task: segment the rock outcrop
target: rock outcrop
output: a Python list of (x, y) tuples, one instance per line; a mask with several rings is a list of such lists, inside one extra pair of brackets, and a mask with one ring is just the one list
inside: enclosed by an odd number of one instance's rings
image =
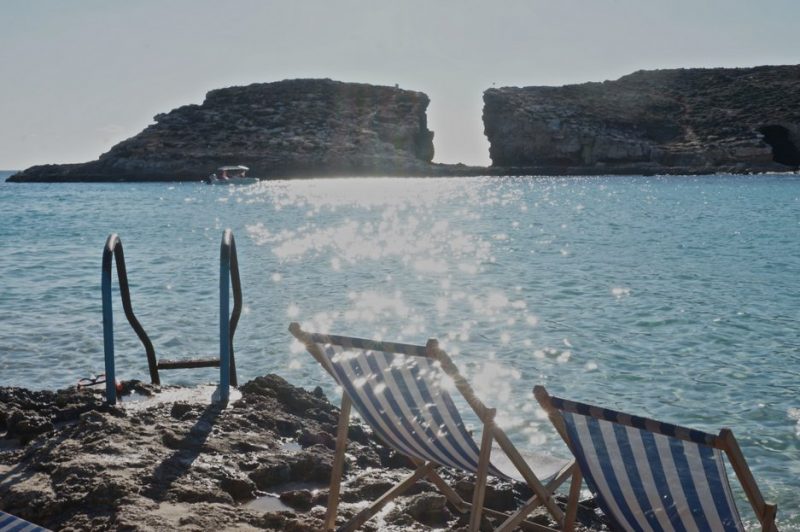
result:
[(289, 80), (212, 90), (201, 105), (187, 105), (155, 117), (155, 122), (137, 135), (119, 143), (97, 159), (88, 163), (35, 166), (11, 176), (8, 181), (199, 181), (220, 166), (242, 164), (251, 168), (251, 175), (263, 178), (340, 176), (549, 175), (574, 174), (696, 174), (794, 171), (800, 167), (800, 65), (728, 69), (679, 69), (635, 72), (618, 80), (557, 87), (510, 87), (485, 90), (483, 116), (492, 162), (491, 168), (432, 163), (434, 148), (425, 113), (430, 99), (423, 93), (396, 88), (318, 79)]
[[(206, 403), (214, 386), (198, 397), (192, 389), (153, 386), (134, 381), (124, 381), (118, 406), (105, 405), (101, 391), (88, 389), (53, 392), (0, 387), (0, 509), (54, 530), (115, 530), (146, 531), (199, 530), (272, 530), (312, 532), (322, 530), (334, 452), (339, 412), (318, 389), (311, 392), (293, 386), (277, 375), (258, 377), (238, 388), (242, 396), (225, 409)], [(339, 524), (353, 517), (362, 507), (410, 474), (410, 461), (383, 445), (364, 425), (350, 424), (343, 489), (340, 495)], [(365, 531), (465, 530), (469, 517), (450, 506), (429, 482), (421, 481), (398, 500), (391, 511), (364, 524)], [(486, 505), (500, 511), (517, 507), (533, 495), (524, 484), (492, 478), (487, 488)], [(470, 500), (474, 485), (472, 476), (445, 470), (441, 472), (465, 500)], [(593, 501), (586, 501), (588, 510), (578, 517), (593, 531), (602, 523), (592, 514)], [(552, 525), (542, 510), (533, 517), (539, 522)]]
[(773, 171), (790, 171), (800, 166), (800, 65), (726, 69), (686, 69), (639, 71), (616, 80), (559, 87), (508, 87), (485, 90), (483, 115), (494, 173), (658, 173), (695, 173)]
[(424, 175), (437, 171), (431, 163), (433, 156), (433, 133), (428, 130), (426, 114), (429, 98), (423, 93), (390, 87), (332, 81), (328, 79), (300, 79), (227, 88), (210, 91), (202, 105), (187, 105), (154, 117), (155, 122), (137, 135), (114, 146), (97, 160), (81, 164), (49, 165), (34, 166), (11, 177), (9, 181), (111, 181), (200, 180), (220, 166), (242, 164), (251, 168), (250, 174), (257, 177), (281, 177), (323, 175)]

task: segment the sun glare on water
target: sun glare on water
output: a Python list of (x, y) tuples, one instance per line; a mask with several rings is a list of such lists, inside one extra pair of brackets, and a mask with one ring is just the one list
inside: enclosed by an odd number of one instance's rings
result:
[[(124, 239), (135, 310), (160, 354), (196, 356), (215, 348), (219, 300), (218, 236), (225, 227), (235, 231), (245, 307), (234, 338), (240, 382), (272, 372), (310, 390), (319, 385), (333, 403), (342, 395), (331, 378), (287, 331), (288, 322), (299, 322), (304, 330), (423, 345), (435, 337), (487, 406), (498, 408), (499, 423), (516, 443), (559, 455), (565, 448), (532, 396), (532, 385), (543, 384), (553, 393), (713, 432), (726, 423), (734, 428), (767, 493), (790, 509), (798, 491), (800, 424), (797, 380), (797, 274), (800, 269), (800, 241), (796, 237), (799, 180), (790, 176), (610, 177), (587, 178), (319, 179), (263, 182), (247, 187), (167, 186), (58, 185), (77, 201), (61, 203), (38, 188), (7, 187), (3, 212), (25, 223), (8, 225), (4, 239), (10, 252), (0, 256), (0, 270), (7, 273), (0, 324), (3, 342), (20, 353), (2, 369), (27, 386), (58, 387), (102, 366), (97, 252), (83, 235), (103, 234), (110, 224)], [(138, 379), (147, 374), (146, 356), (120, 309), (115, 315), (120, 370)], [(191, 384), (192, 379), (215, 380), (213, 370), (170, 374), (170, 383)], [(167, 221), (140, 213), (170, 207)], [(459, 403), (467, 423), (480, 430), (468, 407)], [(47, 208), (52, 217), (30, 216)], [(121, 201), (108, 203), (108, 194), (117, 194)]]

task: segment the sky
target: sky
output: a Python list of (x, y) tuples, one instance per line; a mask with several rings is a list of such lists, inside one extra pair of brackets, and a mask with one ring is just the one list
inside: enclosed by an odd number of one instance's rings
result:
[(429, 95), (428, 126), (434, 132), (435, 162), (484, 165), (490, 163), (482, 119), (482, 92), (491, 87), (569, 84), (614, 79), (637, 70), (688, 67), (732, 67), (800, 63), (800, 46), (797, 41), (800, 1), (794, 0), (502, 0), (481, 2), (468, 0), (225, 0), (0, 0), (0, 169), (21, 169), (35, 164), (81, 162), (95, 159), (116, 143), (136, 134), (152, 122), (152, 116), (189, 103), (201, 103), (209, 89), (294, 78), (323, 78), (392, 86), (421, 91)]

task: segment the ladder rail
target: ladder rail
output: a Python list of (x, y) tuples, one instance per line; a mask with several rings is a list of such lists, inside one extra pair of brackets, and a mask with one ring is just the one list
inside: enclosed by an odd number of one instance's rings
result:
[[(242, 309), (242, 294), (235, 240), (231, 229), (226, 229), (223, 234), (220, 250), (220, 401), (226, 404), (229, 398), (229, 388), (230, 384), (237, 386), (237, 382), (233, 342), (234, 337)], [(230, 284), (233, 288), (234, 306), (232, 313), (230, 309)]]
[(145, 349), (150, 369), (151, 380), (155, 384), (160, 384), (156, 363), (156, 356), (152, 342), (133, 312), (131, 300), (123, 247), (121, 240), (116, 233), (112, 233), (107, 239), (103, 252), (102, 263), (102, 294), (104, 345), (106, 384), (106, 394), (109, 404), (116, 404), (116, 388), (113, 331), (113, 317), (111, 284), (112, 272), (112, 257), (116, 265), (117, 276), (124, 313), (129, 323), (137, 335)]

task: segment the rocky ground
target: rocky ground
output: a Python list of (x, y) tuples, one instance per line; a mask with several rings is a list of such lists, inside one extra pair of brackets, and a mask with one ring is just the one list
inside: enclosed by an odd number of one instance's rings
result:
[[(174, 388), (161, 389), (137, 382), (124, 383), (123, 401), (116, 408), (104, 405), (101, 390), (32, 391), (16, 388), (0, 388), (0, 442), (0, 509), (55, 530), (247, 530), (251, 529), (308, 531), (321, 529), (333, 454), (338, 409), (330, 404), (319, 389), (309, 392), (293, 386), (274, 374), (248, 381), (227, 408), (219, 408)], [(355, 424), (350, 429), (346, 473), (340, 509), (341, 523), (409, 472), (405, 459), (380, 444), (366, 428)], [(365, 525), (364, 530), (460, 530), (468, 524), (468, 516), (460, 514), (427, 482), (422, 482)], [(487, 505), (499, 510), (511, 510), (529, 495), (525, 486), (493, 479), (487, 494)], [(471, 477), (446, 475), (463, 497), (469, 499), (472, 488)], [(602, 527), (589, 502), (579, 516), (588, 528), (597, 529)], [(540, 513), (533, 518), (544, 523), (549, 519)]]

